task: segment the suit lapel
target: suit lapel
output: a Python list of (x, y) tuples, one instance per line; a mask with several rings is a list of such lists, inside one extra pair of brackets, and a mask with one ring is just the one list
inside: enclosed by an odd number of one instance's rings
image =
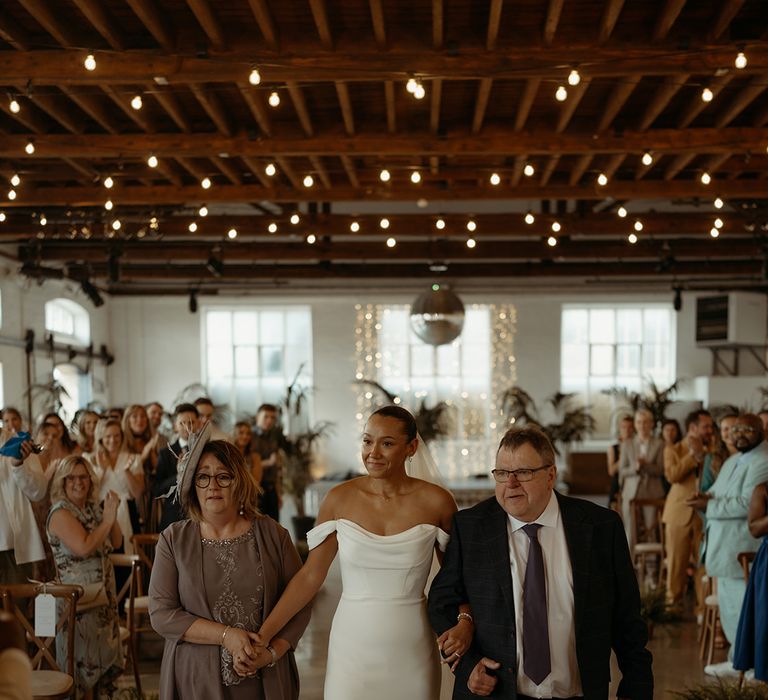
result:
[(588, 595), (590, 572), (590, 558), (593, 529), (592, 525), (584, 519), (583, 514), (577, 500), (564, 497), (557, 494), (568, 549), (570, 557), (573, 581), (576, 645), (578, 650), (580, 633), (585, 621), (585, 612)]
[(509, 552), (509, 544), (506, 512), (495, 502), (491, 510), (491, 516), (484, 522), (485, 540), (490, 562), (510, 614), (514, 620), (514, 605)]

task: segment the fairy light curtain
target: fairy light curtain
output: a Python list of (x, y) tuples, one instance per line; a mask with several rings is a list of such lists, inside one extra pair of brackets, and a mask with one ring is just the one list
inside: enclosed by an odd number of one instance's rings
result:
[[(410, 330), (409, 305), (357, 304), (355, 334), (356, 380), (374, 380), (397, 397), (396, 402), (416, 413), (422, 404), (430, 408), (443, 400), (450, 408), (450, 433), (430, 443), (430, 448), (445, 477), (450, 480), (459, 480), (490, 469), (498, 439), (506, 428), (501, 408), (503, 392), (517, 381), (514, 342), (516, 327), (516, 310), (511, 304), (467, 305), (463, 333), (453, 343), (436, 347), (424, 343)], [(362, 432), (366, 416), (385, 399), (375, 387), (357, 385), (357, 421)]]

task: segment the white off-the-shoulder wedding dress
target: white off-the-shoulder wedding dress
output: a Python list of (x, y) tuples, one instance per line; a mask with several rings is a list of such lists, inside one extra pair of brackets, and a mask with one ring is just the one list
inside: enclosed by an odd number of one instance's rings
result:
[(311, 550), (336, 531), (342, 579), (342, 594), (331, 628), (324, 694), (327, 700), (390, 700), (395, 697), (413, 700), (437, 700), (440, 696), (441, 673), (435, 635), (428, 622), (424, 590), (431, 569), (435, 541), (444, 551), (450, 536), (435, 524), (420, 524), (394, 535), (378, 535), (349, 520), (339, 519), (322, 523), (308, 533), (308, 543)]

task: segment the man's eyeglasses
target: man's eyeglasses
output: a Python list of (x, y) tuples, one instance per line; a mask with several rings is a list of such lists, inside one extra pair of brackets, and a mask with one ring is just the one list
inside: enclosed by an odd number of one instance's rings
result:
[[(224, 473), (216, 473), (213, 477), (220, 488), (229, 488), (232, 484), (234, 478), (232, 475)], [(204, 488), (208, 487), (212, 478), (211, 475), (204, 473), (200, 473), (195, 476), (195, 483), (197, 487)]]
[(734, 425), (730, 430), (730, 434), (744, 433), (748, 433), (755, 434), (761, 432), (756, 428), (752, 426), (746, 425)]
[(536, 472), (548, 469), (553, 465), (545, 465), (537, 468), (523, 468), (514, 470), (494, 469), (491, 472), (495, 480), (499, 483), (506, 483), (511, 475), (517, 482), (527, 482), (532, 480)]

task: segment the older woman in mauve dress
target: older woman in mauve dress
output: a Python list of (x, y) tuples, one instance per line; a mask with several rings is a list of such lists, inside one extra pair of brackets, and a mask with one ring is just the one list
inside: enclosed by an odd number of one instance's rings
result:
[(149, 588), (151, 625), (166, 639), (161, 671), (160, 700), (222, 700), (237, 699), (296, 700), (299, 696), (299, 680), (293, 652), (310, 618), (308, 605), (291, 617), (267, 647), (259, 645), (257, 635), (262, 623), (301, 564), (287, 531), (273, 520), (257, 513), (258, 488), (238, 448), (223, 440), (209, 441), (212, 427), (208, 423), (190, 441), (189, 450), (182, 458), (177, 495), (189, 519), (169, 525), (160, 535)]

